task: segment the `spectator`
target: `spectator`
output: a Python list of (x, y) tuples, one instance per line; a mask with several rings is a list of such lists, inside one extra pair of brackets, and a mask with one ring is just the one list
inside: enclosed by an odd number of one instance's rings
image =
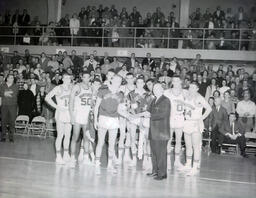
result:
[(90, 58), (89, 59), (84, 61), (83, 67), (87, 68), (87, 70), (88, 72), (93, 71), (95, 71), (96, 68), (98, 63), (94, 58), (94, 55), (92, 54), (90, 54)]
[(241, 152), (241, 155), (244, 157), (248, 157), (245, 152), (246, 142), (245, 135), (244, 137), (245, 131), (243, 127), (239, 121), (237, 121), (235, 113), (231, 113), (229, 116), (229, 118), (226, 123), (223, 124), (219, 130), (220, 132), (219, 139), (218, 141), (221, 146), (223, 143), (234, 144), (238, 144), (240, 148)]
[(230, 95), (230, 90), (228, 90), (224, 92), (224, 98), (221, 103), (221, 104), (226, 110), (228, 114), (236, 112), (235, 111), (235, 106), (233, 101), (231, 100)]
[(225, 18), (225, 14), (224, 11), (222, 11), (220, 6), (217, 6), (217, 8), (215, 12), (213, 13), (213, 17), (218, 20), (221, 20)]
[(25, 82), (23, 86), (23, 90), (19, 91), (18, 98), (17, 103), (18, 101), (18, 111), (19, 109), (18, 115), (25, 115), (29, 116), (30, 120), (32, 119), (32, 112), (34, 111), (35, 105), (35, 99), (34, 95), (31, 90), (28, 89), (28, 84), (26, 83)]
[(28, 82), (24, 79), (23, 74), (24, 73), (19, 73), (18, 79), (17, 79), (16, 83), (18, 87), (18, 89), (19, 91), (24, 89), (24, 84), (25, 84)]
[(142, 67), (144, 65), (148, 65), (151, 71), (154, 71), (155, 69), (155, 65), (156, 67), (154, 59), (151, 57), (151, 53), (147, 53), (146, 56), (142, 61)]
[(209, 116), (209, 131), (212, 131), (211, 136), (212, 141), (211, 142), (211, 149), (213, 153), (217, 153), (220, 154), (220, 148), (217, 140), (220, 136), (220, 129), (224, 126), (222, 125), (228, 122), (228, 116), (227, 112), (225, 108), (221, 106), (221, 99), (220, 97), (216, 97), (215, 99), (214, 97), (214, 102), (215, 106), (213, 107), (212, 111)]
[(59, 71), (56, 71), (54, 76), (51, 82), (52, 84), (56, 86), (62, 84), (63, 84), (62, 77), (60, 75)]
[(112, 68), (117, 72), (119, 72), (122, 68), (121, 69), (122, 65), (125, 65), (123, 63), (119, 61), (117, 57), (113, 57), (113, 61), (114, 62), (110, 63), (111, 67)]
[[(69, 22), (70, 32), (71, 35), (75, 37), (75, 36), (78, 36), (80, 26), (80, 22), (78, 18), (77, 19), (77, 14), (73, 14), (72, 17)], [(77, 45), (77, 41), (76, 38), (73, 39), (74, 45)]]
[(0, 97), (1, 115), (2, 127), (1, 142), (6, 142), (7, 124), (9, 127), (9, 131), (8, 133), (10, 142), (14, 142), (14, 137), (13, 137), (15, 129), (15, 121), (17, 113), (17, 104), (18, 88), (14, 83), (14, 78), (13, 74), (8, 74), (7, 79), (6, 77), (6, 82), (1, 85), (0, 90)]
[(120, 75), (124, 80), (126, 77), (127, 72), (128, 74), (127, 68), (125, 64), (124, 65), (123, 63), (122, 68), (118, 73), (118, 75)]
[(140, 16), (141, 18), (141, 15), (137, 10), (136, 6), (134, 6), (133, 9), (132, 13), (131, 13), (129, 18), (130, 18), (131, 21), (134, 21), (136, 27), (137, 25), (138, 27)]
[(48, 61), (47, 67), (46, 71), (50, 72), (54, 72), (59, 69), (59, 62), (57, 60), (57, 55), (52, 55), (52, 57), (50, 61)]
[(63, 63), (64, 70), (68, 70), (66, 69), (73, 66), (73, 63), (71, 59), (68, 55), (66, 51), (64, 51), (63, 54), (63, 59), (62, 63)]
[(219, 89), (215, 78), (213, 78), (211, 79), (211, 83), (207, 88), (205, 98), (208, 102), (209, 98), (213, 96), (214, 91), (218, 90)]
[(223, 100), (224, 98), (224, 93), (230, 89), (231, 88), (227, 86), (227, 82), (224, 78), (222, 81), (221, 87), (219, 89), (220, 95)]
[(237, 106), (236, 111), (237, 112), (239, 116), (239, 120), (241, 123), (246, 133), (247, 132), (256, 132), (256, 123), (255, 121), (255, 126), (253, 126), (253, 117), (256, 117), (256, 106), (254, 102), (250, 100), (250, 91), (248, 90), (244, 90), (243, 95), (243, 100), (239, 102), (238, 102)]

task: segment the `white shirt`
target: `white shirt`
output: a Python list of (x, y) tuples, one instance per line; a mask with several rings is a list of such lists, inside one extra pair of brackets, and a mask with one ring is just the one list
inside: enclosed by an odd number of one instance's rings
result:
[(80, 27), (80, 21), (79, 20), (75, 18), (71, 18), (70, 21), (69, 25), (70, 29), (71, 36), (72, 34), (77, 35)]
[[(245, 101), (243, 100), (239, 102), (238, 102), (237, 106), (236, 111), (239, 115), (239, 117), (247, 117), (251, 117), (255, 116), (256, 112), (256, 106), (254, 102), (250, 100), (249, 101)], [(249, 114), (246, 116), (245, 115), (245, 114)]]

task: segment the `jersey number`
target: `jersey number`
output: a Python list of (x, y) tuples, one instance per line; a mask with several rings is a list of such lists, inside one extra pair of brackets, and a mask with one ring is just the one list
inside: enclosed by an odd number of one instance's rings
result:
[(91, 98), (81, 98), (81, 104), (82, 106), (91, 105)]
[(191, 118), (192, 116), (192, 111), (190, 110), (185, 110), (185, 116), (187, 116)]
[(183, 111), (183, 105), (179, 104), (178, 103), (176, 107), (178, 108), (176, 110), (179, 112)]

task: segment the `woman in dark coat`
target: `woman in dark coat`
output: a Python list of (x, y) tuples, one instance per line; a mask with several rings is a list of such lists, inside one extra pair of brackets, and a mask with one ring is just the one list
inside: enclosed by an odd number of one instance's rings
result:
[(32, 119), (32, 112), (34, 111), (35, 103), (35, 98), (32, 91), (28, 89), (28, 85), (26, 82), (24, 85), (24, 90), (22, 90), (19, 92), (18, 99), (18, 115), (25, 115), (29, 116), (30, 120)]

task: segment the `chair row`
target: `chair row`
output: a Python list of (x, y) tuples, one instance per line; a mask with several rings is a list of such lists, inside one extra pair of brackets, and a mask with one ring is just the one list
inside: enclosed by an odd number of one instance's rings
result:
[[(40, 137), (44, 138), (49, 137), (55, 137), (56, 128), (54, 127), (49, 127), (49, 124), (46, 123), (46, 119), (44, 117), (40, 116), (34, 117), (31, 122), (30, 124), (29, 121), (29, 117), (26, 115), (20, 115), (16, 118), (15, 125), (15, 134), (19, 135), (30, 136)], [(52, 126), (54, 125), (53, 120), (51, 124)]]

